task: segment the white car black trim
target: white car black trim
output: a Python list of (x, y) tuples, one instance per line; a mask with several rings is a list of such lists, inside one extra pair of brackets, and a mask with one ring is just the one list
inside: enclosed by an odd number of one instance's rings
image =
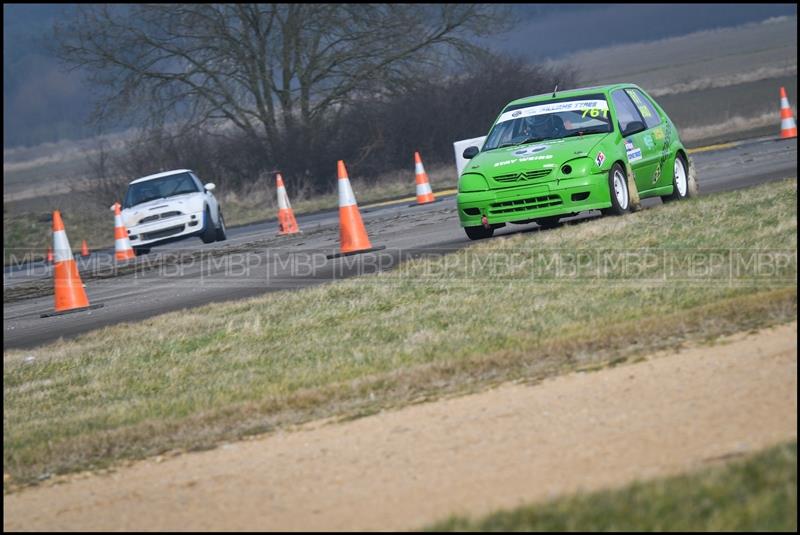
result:
[[(124, 199), (122, 215), (131, 243), (135, 250), (143, 251), (156, 244), (197, 236), (207, 243), (211, 241), (226, 239), (224, 223), (219, 204), (211, 191), (215, 188), (213, 183), (203, 184), (192, 170), (180, 169), (139, 178), (130, 183)], [(210, 215), (210, 221), (206, 221), (206, 214)], [(213, 228), (208, 231), (208, 224)]]

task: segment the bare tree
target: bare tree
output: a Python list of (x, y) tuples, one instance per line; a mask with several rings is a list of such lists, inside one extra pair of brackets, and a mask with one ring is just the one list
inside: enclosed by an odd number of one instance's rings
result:
[(120, 196), (129, 180), (126, 176), (119, 172), (118, 166), (112, 156), (112, 150), (108, 143), (103, 137), (99, 137), (99, 142), (96, 148), (83, 150), (89, 169), (89, 173), (73, 183), (70, 188), (71, 193), (79, 193), (98, 205), (109, 205), (116, 200), (121, 200)]
[(74, 17), (55, 26), (59, 57), (73, 68), (84, 68), (100, 94), (94, 117), (98, 124), (123, 118), (150, 125), (180, 124), (184, 131), (197, 128), (218, 132), (230, 126), (259, 142), (267, 159), (281, 165), (283, 153), (294, 150), (311, 150), (325, 141), (325, 127), (353, 102), (412, 86), (424, 71), (441, 70), (445, 61), (469, 56), (478, 50), (474, 39), (509, 27), (506, 8), (482, 4), (192, 4), (186, 5), (140, 4), (132, 5), (79, 5)]

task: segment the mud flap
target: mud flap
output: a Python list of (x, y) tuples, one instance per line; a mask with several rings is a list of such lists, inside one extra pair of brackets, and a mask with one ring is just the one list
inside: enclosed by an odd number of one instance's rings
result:
[(629, 163), (626, 163), (626, 171), (630, 201), (629, 202), (631, 212), (635, 212), (641, 210), (641, 201), (635, 181), (633, 171)]
[(699, 195), (699, 188), (698, 184), (696, 180), (695, 171), (695, 167), (693, 162), (691, 158), (687, 156), (688, 165), (687, 180), (687, 198), (695, 197)]

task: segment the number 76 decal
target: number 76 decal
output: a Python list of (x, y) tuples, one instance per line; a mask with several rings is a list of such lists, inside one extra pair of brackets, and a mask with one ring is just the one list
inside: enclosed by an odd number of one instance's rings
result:
[(581, 116), (583, 118), (587, 116), (587, 114), (591, 117), (598, 117), (602, 113), (603, 118), (607, 118), (608, 110), (606, 109), (602, 110), (597, 108), (592, 108), (590, 109), (585, 109)]

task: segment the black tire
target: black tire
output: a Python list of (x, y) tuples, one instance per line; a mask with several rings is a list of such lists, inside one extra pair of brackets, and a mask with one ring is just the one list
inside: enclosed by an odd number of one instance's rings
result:
[[(662, 202), (667, 203), (678, 200), (682, 200), (689, 197), (689, 170), (686, 162), (680, 153), (676, 154), (676, 155), (673, 167), (673, 181), (672, 179), (673, 192), (669, 195), (661, 196)], [(680, 177), (678, 168), (679, 164), (682, 167), (681, 172), (684, 174)], [(682, 188), (680, 187), (679, 181), (682, 181)]]
[(474, 226), (470, 227), (463, 227), (468, 237), (472, 240), (476, 240), (490, 238), (493, 236), (494, 231), (493, 227), (486, 228), (482, 226)]
[(610, 170), (608, 180), (609, 190), (609, 194), (612, 206), (601, 210), (604, 215), (623, 215), (629, 212), (631, 203), (627, 176), (625, 170), (619, 163), (615, 163)]
[(223, 214), (220, 209), (218, 212), (219, 221), (219, 225), (216, 230), (216, 241), (225, 241), (227, 238), (226, 229)]
[(206, 206), (204, 213), (204, 227), (202, 232), (200, 236), (203, 243), (213, 243), (216, 239), (216, 229), (213, 224), (211, 217), (209, 208)]
[(140, 256), (144, 255), (149, 254), (149, 253), (151, 249), (148, 247), (133, 247), (134, 253), (136, 256)]
[(560, 225), (560, 220), (562, 216), (551, 216), (549, 217), (541, 218), (534, 220), (538, 225), (543, 228), (554, 228)]

